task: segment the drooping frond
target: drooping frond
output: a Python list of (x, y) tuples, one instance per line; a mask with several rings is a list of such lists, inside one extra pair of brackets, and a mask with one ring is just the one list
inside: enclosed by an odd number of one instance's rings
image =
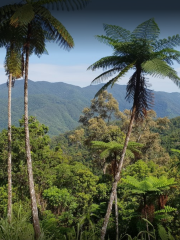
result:
[(97, 40), (110, 46), (113, 47), (112, 43), (117, 43), (117, 40), (114, 39), (103, 35), (96, 35), (95, 37)]
[(6, 19), (9, 23), (9, 19), (17, 10), (18, 12), (18, 10), (20, 6), (21, 8), (22, 4), (11, 4), (7, 5), (0, 7), (0, 22), (2, 27), (5, 23), (6, 25)]
[(106, 32), (107, 37), (108, 37), (115, 40), (116, 41), (121, 42), (125, 42), (129, 41), (131, 36), (131, 32), (130, 31), (123, 28), (119, 26), (106, 24), (103, 24), (104, 31)]
[(168, 64), (171, 65), (173, 64), (173, 61), (175, 61), (180, 64), (180, 52), (171, 48), (165, 48), (155, 53), (154, 56), (156, 53), (156, 56), (158, 56)]
[(32, 4), (28, 3), (26, 4), (25, 4), (18, 8), (11, 18), (10, 24), (16, 27), (19, 26), (27, 25), (27, 24), (31, 22), (34, 17), (35, 16), (34, 11)]
[(66, 29), (63, 25), (63, 24), (58, 21), (57, 19), (52, 16), (49, 10), (42, 6), (38, 6), (37, 8), (36, 6), (35, 12), (42, 22), (42, 25), (45, 31), (48, 32), (49, 32), (49, 36), (57, 43), (60, 45), (58, 46), (62, 46), (65, 48), (69, 49), (73, 47), (74, 46), (74, 42), (73, 39)]
[(141, 152), (141, 150), (140, 150), (144, 145), (140, 143), (134, 142), (129, 142), (128, 145), (128, 149), (134, 153), (136, 153), (140, 154)]
[(68, 11), (72, 9), (73, 10), (77, 9), (81, 9), (85, 7), (89, 2), (91, 0), (35, 0), (34, 3), (36, 6), (39, 5), (44, 5), (48, 8), (56, 9), (59, 10), (59, 9), (64, 10), (68, 10)]
[(121, 70), (123, 68), (115, 68), (111, 69), (107, 71), (104, 72), (98, 76), (93, 80), (91, 84), (95, 83), (96, 84), (100, 83), (107, 80), (107, 79)]
[(173, 81), (179, 88), (180, 86), (180, 78), (178, 76), (176, 71), (172, 68), (164, 61), (158, 58), (157, 58), (147, 61), (146, 62), (141, 64), (142, 67), (144, 72), (147, 72), (145, 73), (149, 74), (154, 77), (160, 77), (162, 78), (167, 77)]
[(180, 37), (178, 33), (177, 35), (175, 35), (171, 37), (170, 36), (166, 39), (161, 39), (154, 41), (155, 42), (151, 44), (154, 46), (154, 50), (157, 51), (161, 50), (165, 48), (173, 48), (177, 46), (180, 46)]
[(153, 103), (153, 98), (152, 91), (147, 88), (147, 83), (145, 78), (142, 74), (138, 80), (137, 70), (131, 77), (127, 85), (126, 92), (127, 92), (126, 97), (126, 98), (129, 102), (133, 101), (133, 107), (131, 108), (135, 107), (136, 109), (135, 118), (136, 120), (140, 119), (140, 120), (144, 118), (145, 115), (146, 117), (147, 110), (151, 108)]
[(43, 30), (49, 33), (49, 38), (57, 43), (61, 46), (67, 49), (73, 48), (74, 44), (74, 43), (73, 39), (66, 29), (63, 25), (63, 24), (58, 21), (55, 17), (53, 17), (49, 10), (42, 6), (38, 4), (39, 5), (35, 5), (32, 3), (27, 3), (25, 4), (20, 6), (15, 12), (12, 16), (11, 19), (10, 23), (14, 26), (25, 26), (34, 20), (39, 22)]
[(131, 38), (142, 39), (150, 40), (154, 40), (159, 37), (160, 30), (157, 24), (154, 20), (154, 18), (152, 18), (148, 20), (137, 26), (134, 31), (133, 31), (131, 36), (133, 37)]
[(91, 70), (93, 71), (99, 68), (103, 68), (101, 69), (105, 70), (109, 68), (118, 68), (116, 67), (120, 68), (122, 64), (122, 67), (126, 67), (124, 66), (124, 62), (123, 60), (125, 59), (122, 59), (117, 56), (108, 56), (103, 58), (102, 58), (98, 61), (88, 67), (87, 70)]
[[(118, 79), (125, 75), (128, 71), (130, 69), (133, 67), (134, 63), (129, 64), (128, 66), (124, 67), (118, 75), (110, 80), (96, 93), (95, 97), (96, 97), (100, 94), (105, 90), (111, 85), (111, 88), (118, 80)], [(94, 82), (96, 82), (98, 79), (98, 77), (94, 79), (91, 84)]]
[(21, 54), (20, 49), (19, 49), (12, 45), (14, 44), (9, 44), (9, 46), (5, 49), (7, 49), (6, 53), (5, 64), (4, 62), (5, 66), (6, 75), (12, 74), (12, 77), (15, 79), (20, 78), (22, 76), (21, 67)]
[[(115, 141), (112, 141), (107, 143), (100, 141), (92, 141), (91, 144), (92, 144), (91, 147), (95, 149), (102, 150), (101, 154), (100, 155), (101, 159), (106, 158), (112, 154), (116, 153), (116, 155), (117, 155), (121, 156), (120, 155), (123, 149), (124, 143), (123, 145), (123, 140), (122, 143), (119, 143)], [(130, 151), (132, 150), (128, 148), (126, 152), (126, 156), (132, 158), (134, 157), (134, 155), (133, 151)]]
[(31, 37), (30, 52), (33, 53), (33, 52), (39, 57), (44, 53), (48, 53), (46, 52), (45, 43), (45, 33), (41, 26), (41, 24), (39, 24), (39, 20), (38, 22), (35, 18), (32, 22), (32, 32)]

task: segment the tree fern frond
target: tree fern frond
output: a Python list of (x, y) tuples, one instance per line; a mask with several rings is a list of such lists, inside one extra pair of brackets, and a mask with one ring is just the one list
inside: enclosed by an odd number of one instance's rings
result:
[(0, 17), (1, 27), (5, 22), (5, 20), (9, 21), (9, 19), (17, 10), (18, 12), (19, 7), (24, 6), (21, 4), (8, 4), (10, 5), (1, 6), (0, 9)]
[(180, 86), (180, 79), (177, 75), (177, 72), (173, 69), (164, 61), (158, 58), (156, 58), (149, 61), (147, 61), (141, 65), (144, 71), (152, 76), (157, 77), (167, 77), (171, 79), (179, 88)]
[(102, 58), (98, 61), (88, 67), (87, 70), (93, 70), (93, 71), (99, 68), (103, 68), (103, 70), (106, 70), (108, 68), (120, 68), (120, 69), (126, 66), (125, 62), (124, 64), (124, 59), (122, 59), (117, 56), (109, 56)]
[(95, 37), (97, 40), (110, 46), (113, 47), (112, 43), (117, 43), (117, 40), (114, 39), (103, 35), (96, 35)]
[(162, 225), (158, 224), (158, 233), (161, 239), (162, 240), (169, 240), (168, 234), (165, 229)]
[(135, 186), (133, 187), (138, 187), (139, 185), (139, 181), (133, 177), (129, 176), (127, 176), (125, 180), (123, 177), (122, 181), (124, 181), (130, 184), (131, 185)]
[(129, 41), (131, 36), (131, 32), (119, 26), (106, 24), (103, 24), (104, 31), (106, 32), (107, 37), (108, 37), (115, 40), (116, 41), (120, 42), (124, 42)]
[[(122, 70), (121, 71), (117, 76), (113, 78), (107, 83), (96, 93), (95, 97), (96, 97), (100, 94), (105, 90), (111, 85), (111, 88), (115, 83), (116, 82), (117, 82), (119, 78), (120, 78), (126, 74), (126, 71), (127, 73), (129, 69), (131, 69), (134, 64), (133, 62), (132, 64), (130, 64), (127, 66)], [(97, 78), (93, 80), (91, 84), (99, 78), (97, 76)]]
[(107, 158), (110, 154), (110, 149), (108, 149), (110, 148), (106, 149), (103, 151), (102, 152), (100, 155), (100, 156), (102, 159)]
[(73, 47), (74, 46), (74, 42), (73, 39), (66, 29), (63, 25), (63, 24), (58, 21), (57, 19), (52, 16), (50, 12), (46, 8), (42, 6), (38, 6), (35, 10), (35, 13), (40, 16), (40, 20), (41, 18), (43, 22), (42, 23), (44, 27), (44, 30), (50, 33), (50, 35), (55, 42), (59, 44), (59, 46), (63, 46), (63, 47), (68, 49)]
[(92, 143), (91, 147), (99, 149), (99, 148), (102, 149), (106, 149), (108, 147), (107, 143), (106, 143), (102, 141), (91, 141), (91, 145)]
[(105, 80), (121, 70), (120, 68), (114, 68), (112, 69), (111, 69), (107, 71), (104, 72), (98, 76), (93, 80), (91, 84), (93, 84), (94, 81), (95, 83), (96, 84), (100, 83), (104, 81), (105, 81)]
[(161, 39), (157, 40), (153, 43), (152, 44), (154, 48), (155, 51), (157, 51), (161, 50), (165, 48), (173, 48), (180, 45), (180, 37), (178, 33), (177, 35), (175, 35), (171, 37), (170, 36), (166, 39)]
[(7, 75), (12, 74), (12, 77), (16, 79), (21, 77), (21, 53), (19, 49), (13, 49), (12, 51), (11, 46), (13, 45), (10, 45), (7, 49), (7, 51), (5, 61), (5, 70)]
[(177, 210), (177, 209), (170, 206), (164, 206), (164, 209), (159, 210), (155, 211), (155, 214), (163, 213), (167, 213), (172, 212)]
[(19, 8), (16, 11), (11, 18), (10, 24), (16, 27), (19, 26), (26, 25), (31, 22), (35, 15), (34, 12), (32, 4), (26, 3), (28, 4), (23, 5)]
[(132, 33), (132, 38), (141, 39), (151, 40), (155, 40), (159, 36), (160, 30), (157, 24), (154, 20), (154, 18), (152, 18), (148, 20), (137, 26), (135, 29)]

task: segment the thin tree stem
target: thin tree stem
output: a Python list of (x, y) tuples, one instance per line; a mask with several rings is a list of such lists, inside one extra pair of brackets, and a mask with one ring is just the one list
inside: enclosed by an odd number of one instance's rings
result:
[(118, 169), (113, 183), (112, 190), (110, 196), (110, 198), (107, 210), (105, 217), (103, 226), (101, 232), (101, 240), (104, 240), (106, 232), (109, 219), (112, 209), (112, 205), (114, 200), (115, 194), (117, 188), (117, 184), (120, 178), (120, 174), (123, 164), (125, 155), (129, 140), (132, 129), (133, 124), (135, 116), (136, 107), (134, 106), (133, 108), (131, 117), (129, 125), (128, 130), (125, 141), (122, 153), (118, 167)]
[(117, 198), (117, 190), (116, 188), (115, 199), (115, 212), (116, 226), (116, 240), (119, 240), (119, 235), (118, 222), (118, 211)]
[[(28, 124), (28, 77), (29, 57), (29, 47), (30, 45), (27, 40), (26, 53), (25, 72), (24, 91), (24, 118), (25, 138), (25, 142), (26, 154), (27, 162), (28, 174), (29, 186), (31, 202), (32, 213), (33, 223), (35, 235), (35, 239), (38, 240), (40, 236), (41, 230), (40, 232), (40, 227), (38, 213), (36, 198), (34, 184), (33, 176), (32, 163), (30, 147), (29, 129)], [(28, 36), (27, 38), (29, 41), (30, 36)], [(29, 26), (30, 29), (30, 23), (28, 26)], [(30, 34), (31, 33), (27, 34), (30, 35)]]
[(12, 74), (9, 74), (8, 92), (8, 207), (7, 212), (8, 222), (11, 223), (12, 215), (12, 172), (11, 174), (12, 168), (12, 164), (11, 147), (11, 97), (12, 79)]

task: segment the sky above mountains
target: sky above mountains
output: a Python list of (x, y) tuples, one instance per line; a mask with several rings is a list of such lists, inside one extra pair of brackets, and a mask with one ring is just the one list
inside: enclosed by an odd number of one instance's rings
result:
[[(176, 34), (180, 34), (180, 4), (178, 0), (165, 1), (159, 0), (144, 1), (140, 0), (135, 1), (133, 0), (126, 1), (114, 0), (91, 0), (83, 10), (68, 11), (56, 10), (51, 10), (53, 15), (64, 25), (73, 38), (76, 46), (68, 52), (59, 47), (55, 43), (47, 44), (47, 49), (50, 55), (44, 55), (39, 58), (35, 56), (30, 57), (29, 80), (38, 81), (63, 82), (83, 87), (90, 85), (92, 80), (102, 72), (102, 70), (95, 71), (87, 70), (87, 67), (96, 61), (103, 57), (112, 55), (112, 49), (108, 46), (95, 39), (95, 35), (100, 35), (105, 34), (103, 28), (103, 23), (118, 25), (132, 31), (136, 26), (150, 18), (154, 17), (161, 31), (160, 38), (165, 38)], [(154, 79), (149, 76), (149, 81), (153, 90), (171, 92), (180, 92), (180, 90), (168, 79)], [(6, 82), (7, 78), (4, 72), (4, 64), (5, 50), (1, 48), (0, 61), (0, 83)], [(0, 0), (0, 6), (12, 3), (17, 3), (20, 1), (10, 0)], [(131, 72), (118, 82), (120, 84), (126, 84), (131, 74)], [(174, 67), (180, 77), (180, 66), (175, 63)]]

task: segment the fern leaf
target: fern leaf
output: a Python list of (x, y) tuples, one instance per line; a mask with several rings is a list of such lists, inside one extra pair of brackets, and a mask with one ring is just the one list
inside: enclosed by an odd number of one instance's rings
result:
[(34, 17), (35, 16), (34, 11), (32, 4), (27, 3), (27, 4), (24, 5), (18, 9), (17, 10), (13, 15), (11, 18), (10, 24), (16, 27), (19, 26), (26, 25), (31, 22)]
[(105, 31), (107, 36), (112, 39), (116, 41), (122, 42), (126, 42), (130, 40), (131, 34), (131, 32), (119, 26), (106, 24), (103, 24), (104, 30)]
[(132, 38), (141, 39), (154, 40), (159, 36), (160, 30), (158, 26), (154, 20), (153, 18), (150, 19), (144, 22), (138, 26), (136, 28), (132, 33)]

